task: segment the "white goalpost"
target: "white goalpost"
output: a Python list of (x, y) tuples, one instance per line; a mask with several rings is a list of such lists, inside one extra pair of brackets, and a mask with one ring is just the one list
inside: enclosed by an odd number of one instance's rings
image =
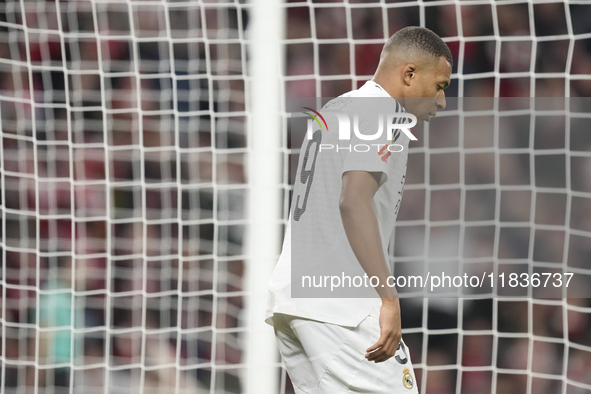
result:
[(251, 8), (250, 53), (252, 57), (250, 68), (251, 74), (251, 116), (249, 164), (250, 190), (249, 203), (250, 221), (247, 238), (250, 263), (247, 269), (247, 326), (249, 330), (246, 337), (245, 359), (247, 372), (244, 381), (244, 393), (276, 393), (279, 385), (279, 375), (277, 371), (277, 349), (272, 328), (264, 322), (268, 295), (267, 284), (279, 255), (281, 242), (282, 199), (283, 145), (285, 141), (281, 116), (283, 99), (281, 86), (278, 82), (282, 76), (283, 64), (283, 54), (281, 42), (284, 35), (285, 18), (284, 9), (280, 3), (272, 0), (253, 1)]
[[(384, 41), (403, 26), (420, 25), (434, 30), (450, 45), (455, 61), (446, 109), (429, 124), (412, 130), (419, 140), (410, 147), (405, 190), (390, 252), (394, 275), (493, 275), (495, 285), (461, 290), (446, 288), (436, 298), (423, 292), (402, 301), (403, 336), (410, 349), (420, 393), (521, 394), (581, 394), (591, 392), (591, 295), (587, 292), (591, 269), (591, 116), (591, 7), (586, 0), (491, 0), (273, 1), (6, 0), (0, 3), (0, 289), (0, 393), (133, 393), (290, 394), (294, 391), (277, 352), (272, 328), (264, 323), (268, 280), (278, 256), (288, 214), (298, 147), (286, 104), (292, 97), (334, 97), (356, 88), (372, 77)], [(572, 274), (572, 288), (553, 298), (530, 289), (520, 293), (519, 277)]]

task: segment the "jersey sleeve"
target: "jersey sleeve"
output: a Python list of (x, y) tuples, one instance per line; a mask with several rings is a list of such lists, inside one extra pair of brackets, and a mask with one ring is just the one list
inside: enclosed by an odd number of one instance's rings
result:
[[(353, 121), (351, 125), (351, 134), (350, 145), (342, 144), (342, 149), (340, 151), (343, 156), (343, 163), (342, 174), (349, 171), (381, 172), (382, 176), (380, 182), (380, 186), (387, 181), (387, 176), (388, 162), (392, 160), (395, 153), (390, 151), (393, 148), (389, 146), (387, 137), (386, 124), (386, 115), (358, 114), (357, 133), (355, 129), (355, 121), (352, 114), (350, 117)], [(382, 130), (380, 137), (373, 138), (379, 133), (380, 121)]]

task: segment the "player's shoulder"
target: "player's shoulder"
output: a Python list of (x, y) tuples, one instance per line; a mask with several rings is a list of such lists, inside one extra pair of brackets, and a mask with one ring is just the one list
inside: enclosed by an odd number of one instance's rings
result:
[(331, 100), (323, 106), (322, 110), (336, 110), (343, 111), (349, 108), (362, 107), (375, 107), (375, 103), (384, 103), (391, 104), (391, 100), (395, 100), (378, 84), (371, 79), (358, 89), (347, 92)]

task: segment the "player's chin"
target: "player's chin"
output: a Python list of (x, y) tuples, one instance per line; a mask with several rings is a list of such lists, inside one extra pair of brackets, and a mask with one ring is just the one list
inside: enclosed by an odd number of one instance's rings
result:
[(430, 122), (431, 118), (437, 115), (430, 113), (424, 116), (424, 120), (427, 122)]

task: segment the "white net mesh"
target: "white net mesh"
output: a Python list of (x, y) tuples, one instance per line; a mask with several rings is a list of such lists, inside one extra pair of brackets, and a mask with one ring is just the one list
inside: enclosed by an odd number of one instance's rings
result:
[(245, 55), (240, 40), (243, 35), (243, 12), (234, 3), (96, 2), (30, 2), (8, 1), (1, 3), (0, 77), (2, 128), (2, 323), (2, 392), (152, 392), (173, 393), (240, 392), (239, 373), (243, 345), (239, 344), (244, 262), (242, 243), (245, 214)]
[[(243, 393), (244, 343), (243, 306), (249, 295), (244, 291), (246, 210), (249, 101), (247, 28), (250, 4), (241, 2), (91, 1), (0, 1), (0, 66), (2, 261), (2, 361), (0, 393), (62, 392), (109, 393)], [(453, 108), (426, 127), (412, 131), (420, 138), (410, 152), (406, 188), (392, 250), (397, 274), (445, 263), (462, 273), (476, 266), (507, 273), (531, 270), (588, 274), (591, 257), (591, 142), (589, 110), (569, 106), (511, 112), (491, 101), (479, 109)], [(385, 38), (406, 25), (425, 25), (441, 35), (453, 51), (455, 62), (449, 96), (591, 97), (591, 7), (587, 1), (418, 1), (285, 2), (285, 77), (279, 82), (286, 96), (336, 96), (360, 85), (373, 74)], [(591, 345), (588, 298), (533, 300), (529, 298), (496, 299), (492, 292), (477, 295), (482, 299), (403, 300), (403, 325), (422, 393), (577, 394), (591, 392)], [(289, 209), (289, 188), (296, 169), (288, 164), (297, 150), (284, 139), (284, 219)], [(283, 379), (279, 393), (293, 393), (284, 371), (277, 370)]]

